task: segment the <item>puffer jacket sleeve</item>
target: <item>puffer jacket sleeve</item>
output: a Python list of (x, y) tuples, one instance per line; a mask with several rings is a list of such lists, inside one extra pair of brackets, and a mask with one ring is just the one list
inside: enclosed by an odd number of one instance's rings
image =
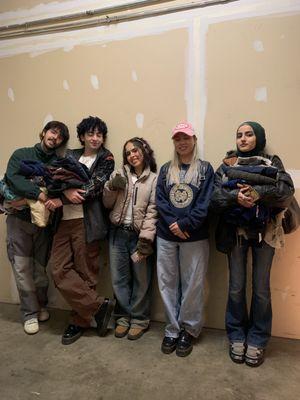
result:
[(227, 209), (237, 204), (238, 189), (234, 190), (231, 190), (223, 187), (223, 177), (225, 174), (223, 168), (223, 164), (215, 171), (214, 184), (213, 192), (211, 197), (210, 208), (213, 213), (217, 214), (221, 214)]
[(149, 200), (144, 219), (140, 230), (139, 237), (140, 238), (149, 240), (152, 242), (154, 241), (156, 232), (156, 226), (158, 215), (156, 206), (156, 202), (155, 198), (157, 181), (157, 177), (155, 177), (152, 182), (151, 189), (150, 197)]
[(109, 184), (114, 177), (118, 174), (120, 174), (123, 176), (124, 176), (123, 172), (120, 170), (116, 170), (111, 173), (109, 180), (105, 182), (103, 193), (103, 203), (105, 207), (109, 209), (113, 209), (119, 194), (119, 190), (112, 190), (109, 188)]
[(272, 165), (278, 169), (275, 185), (255, 185), (254, 188), (260, 195), (260, 202), (270, 207), (284, 207), (288, 205), (291, 200), (294, 193), (294, 187), (293, 182), (290, 176), (285, 170), (282, 162), (278, 156), (274, 155), (271, 159)]

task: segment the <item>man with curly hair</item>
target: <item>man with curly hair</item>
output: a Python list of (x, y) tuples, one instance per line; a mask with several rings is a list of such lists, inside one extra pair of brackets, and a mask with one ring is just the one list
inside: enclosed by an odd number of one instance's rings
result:
[(81, 188), (71, 188), (64, 191), (64, 197), (53, 205), (54, 208), (59, 208), (60, 220), (57, 231), (54, 238), (51, 256), (52, 275), (57, 288), (72, 309), (70, 323), (64, 332), (62, 338), (62, 344), (67, 345), (78, 340), (86, 328), (95, 327), (99, 336), (104, 336), (114, 307), (114, 301), (100, 296), (96, 290), (100, 260), (100, 241), (106, 237), (107, 227), (104, 209), (102, 203), (102, 194), (104, 185), (114, 168), (114, 159), (112, 153), (103, 146), (107, 135), (107, 126), (100, 118), (91, 116), (82, 120), (77, 127), (77, 136), (83, 148), (70, 151), (68, 155), (74, 157), (88, 168), (91, 177), (89, 182)]

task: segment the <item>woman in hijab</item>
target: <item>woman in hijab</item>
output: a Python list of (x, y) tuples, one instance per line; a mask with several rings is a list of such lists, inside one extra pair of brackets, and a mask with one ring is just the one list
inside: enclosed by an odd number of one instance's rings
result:
[[(276, 244), (275, 236), (271, 234), (272, 240), (267, 239), (268, 227), (282, 209), (290, 200), (294, 192), (293, 183), (289, 175), (285, 171), (282, 163), (278, 156), (270, 156), (264, 152), (266, 143), (265, 130), (261, 125), (255, 122), (244, 122), (238, 128), (236, 134), (236, 150), (227, 153), (223, 162), (216, 172), (214, 190), (211, 202), (211, 206), (220, 216), (218, 227), (216, 233), (217, 249), (227, 254), (229, 266), (229, 289), (225, 321), (227, 334), (229, 339), (229, 355), (233, 362), (238, 363), (246, 362), (247, 366), (256, 367), (263, 364), (265, 349), (271, 334), (272, 316), (270, 284), (270, 272)], [(252, 252), (252, 299), (249, 315), (247, 310), (246, 297), (247, 257), (249, 248)]]

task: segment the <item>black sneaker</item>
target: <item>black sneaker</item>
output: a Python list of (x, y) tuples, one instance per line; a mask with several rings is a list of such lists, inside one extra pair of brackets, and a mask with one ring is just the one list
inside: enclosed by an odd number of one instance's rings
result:
[(229, 354), (232, 361), (236, 363), (241, 364), (245, 362), (245, 346), (243, 342), (233, 342), (229, 344)]
[(66, 329), (62, 337), (62, 344), (67, 345), (74, 343), (74, 342), (80, 338), (83, 333), (83, 330), (85, 330), (81, 327), (76, 325), (70, 324)]
[(176, 338), (165, 336), (162, 342), (161, 349), (161, 351), (165, 354), (169, 354), (173, 352), (176, 348), (178, 340), (178, 338)]
[(257, 367), (261, 365), (264, 361), (264, 349), (249, 345), (248, 347), (247, 345), (247, 350), (245, 356), (245, 364), (251, 367)]
[(193, 340), (193, 336), (188, 333), (188, 332), (184, 330), (182, 331), (181, 331), (177, 344), (176, 351), (176, 355), (182, 357), (188, 356), (192, 351), (193, 347), (193, 343), (192, 345)]
[(115, 306), (115, 300), (111, 300), (107, 298), (105, 298), (104, 302), (103, 302), (98, 311), (95, 315), (94, 317), (96, 321), (97, 325), (97, 331), (99, 336), (104, 337), (107, 332), (107, 327), (110, 320), (111, 315)]

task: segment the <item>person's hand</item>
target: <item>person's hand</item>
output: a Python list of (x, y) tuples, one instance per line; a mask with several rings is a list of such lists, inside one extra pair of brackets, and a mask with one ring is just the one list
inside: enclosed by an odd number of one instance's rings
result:
[(44, 192), (40, 192), (39, 197), (38, 195), (38, 200), (44, 202), (48, 201), (47, 200), (47, 196)]
[(138, 263), (145, 259), (146, 259), (147, 256), (140, 253), (138, 252), (140, 251), (137, 251), (131, 255), (131, 258), (134, 263)]
[(57, 208), (61, 207), (63, 205), (61, 199), (59, 198), (52, 198), (54, 199), (49, 199), (45, 202), (45, 206), (48, 210), (53, 211)]
[(127, 181), (125, 177), (121, 176), (118, 172), (109, 182), (108, 187), (109, 185), (109, 189), (114, 191), (117, 190), (124, 190), (126, 186)]
[(183, 232), (179, 227), (176, 221), (169, 226), (169, 228), (173, 234), (184, 240), (189, 238), (190, 237), (188, 233), (187, 232)]
[(21, 207), (27, 205), (26, 199), (20, 199), (18, 200), (13, 200), (5, 202), (10, 206), (10, 207), (15, 208)]
[(76, 188), (71, 188), (63, 191), (63, 193), (65, 196), (71, 203), (76, 204), (80, 204), (85, 200), (83, 196), (81, 195), (85, 193), (85, 190)]
[(254, 206), (255, 204), (255, 203), (252, 197), (247, 194), (248, 191), (249, 193), (249, 186), (247, 185), (240, 185), (242, 186), (239, 191), (238, 193), (237, 200), (238, 204), (242, 206), (243, 207), (250, 208)]

